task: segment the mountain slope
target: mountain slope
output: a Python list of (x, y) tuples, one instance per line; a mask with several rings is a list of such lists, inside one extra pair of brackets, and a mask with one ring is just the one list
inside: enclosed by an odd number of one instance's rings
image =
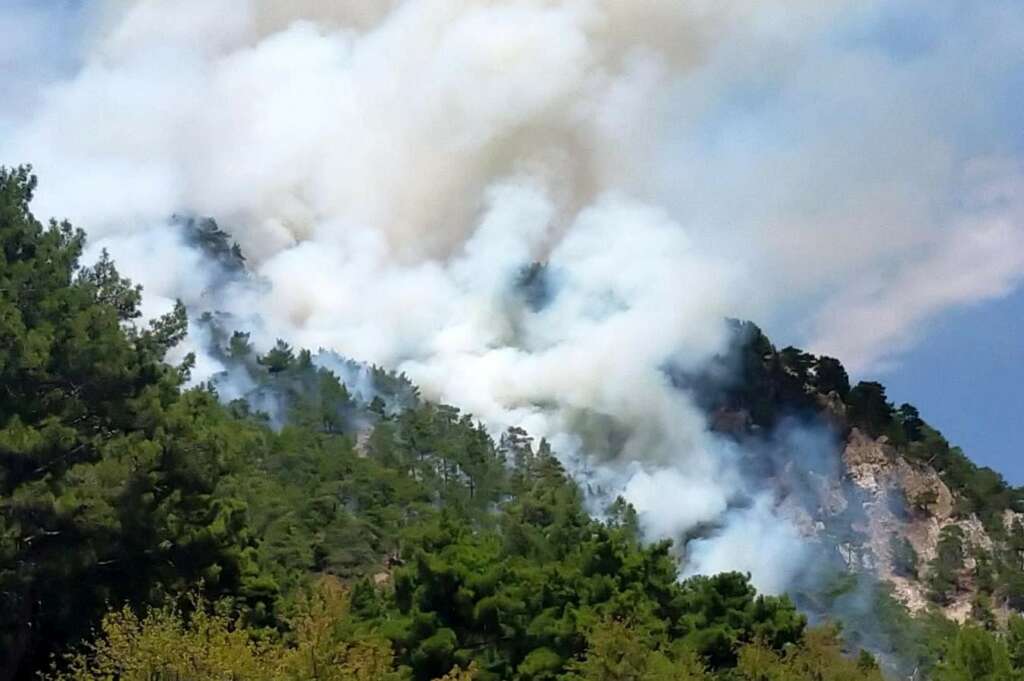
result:
[[(807, 543), (819, 547), (823, 565), (795, 584), (792, 597), (759, 595), (742, 573), (679, 577), (690, 536), (676, 543), (644, 541), (636, 510), (620, 498), (595, 517), (587, 510), (593, 492), (570, 478), (548, 443), (514, 427), (494, 439), (480, 423), (453, 407), (424, 400), (405, 377), (320, 352), (296, 351), (283, 341), (260, 354), (244, 332), (227, 332), (229, 320), (206, 316), (196, 325), (226, 369), (209, 383), (186, 388), (194, 356), (172, 366), (164, 360), (185, 336), (187, 318), (182, 306), (146, 325), (137, 324), (140, 295), (106, 257), (90, 268), (78, 264), (84, 237), (67, 225), (41, 225), (28, 210), (36, 180), (25, 170), (0, 171), (0, 373), (0, 634), (3, 678), (102, 678), (431, 679), (446, 675), (484, 680), (683, 679), (727, 681), (790, 678), (823, 681), (878, 680), (882, 673), (868, 647), (897, 675), (919, 668), (951, 681), (981, 663), (1000, 679), (1024, 671), (1024, 619), (1009, 616), (1000, 634), (927, 616), (914, 619), (877, 589), (874, 574), (896, 582), (893, 552), (886, 556), (885, 536), (907, 536), (931, 563), (924, 574), (937, 599), (987, 593), (1000, 609), (1016, 605), (1017, 524), (1002, 532), (999, 524), (1019, 507), (1019, 492), (968, 461), (905, 407), (893, 411), (877, 383), (850, 387), (840, 364), (788, 348), (777, 352), (752, 324), (738, 324), (734, 350), (704, 374), (671, 376), (684, 389), (695, 391), (718, 431), (744, 444), (753, 471), (777, 489), (776, 504), (807, 521)], [(848, 443), (817, 462), (797, 461), (772, 444), (787, 422), (812, 424)], [(977, 560), (959, 565), (954, 526), (974, 545), (991, 546), (991, 582), (987, 587)], [(232, 269), (242, 257), (214, 224), (187, 221)], [(869, 593), (885, 614), (871, 632), (849, 607), (850, 596)], [(878, 516), (878, 503), (909, 494), (921, 517), (902, 516), (899, 503)], [(825, 616), (848, 624), (844, 635), (820, 619)]]
[[(714, 426), (740, 440), (757, 439), (787, 418), (823, 425), (836, 435), (835, 456), (840, 465), (823, 473), (806, 467), (796, 473), (810, 478), (810, 494), (794, 503), (791, 511), (807, 537), (834, 543), (848, 568), (868, 572), (893, 585), (895, 596), (915, 613), (934, 606), (957, 621), (998, 619), (1004, 622), (1009, 611), (1024, 607), (1024, 489), (1010, 487), (996, 471), (973, 464), (958, 448), (952, 446), (907, 403), (897, 408), (887, 402), (883, 385), (866, 381), (851, 387), (841, 364), (832, 358), (812, 356), (792, 347), (777, 351), (756, 327), (748, 323), (736, 325), (736, 344), (730, 355), (719, 359), (723, 365), (739, 366), (738, 379), (718, 389), (704, 376), (697, 379)], [(793, 487), (792, 471), (781, 471), (779, 480)], [(828, 536), (838, 520), (841, 535)]]

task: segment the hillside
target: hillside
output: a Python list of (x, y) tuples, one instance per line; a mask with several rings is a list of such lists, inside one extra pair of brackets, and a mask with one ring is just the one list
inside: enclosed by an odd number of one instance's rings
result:
[[(894, 410), (877, 383), (850, 384), (839, 361), (774, 348), (754, 325), (736, 324), (733, 349), (704, 372), (674, 373), (673, 382), (696, 395), (715, 431), (742, 444), (750, 465), (822, 557), (787, 595), (759, 595), (743, 573), (682, 577), (688, 540), (651, 542), (643, 533), (636, 510), (621, 499), (591, 514), (591, 490), (573, 480), (549, 443), (516, 426), (495, 437), (469, 413), (424, 399), (404, 375), (325, 352), (296, 349), (283, 340), (262, 352), (231, 317), (204, 314), (191, 327), (225, 370), (193, 386), (194, 354), (169, 362), (190, 327), (184, 306), (145, 324), (138, 322), (142, 292), (120, 276), (109, 258), (81, 267), (84, 234), (67, 224), (42, 225), (29, 210), (35, 179), (24, 169), (0, 171), (0, 621), (0, 678), (244, 679), (715, 680), (811, 679), (825, 681), (891, 678), (1008, 679), (1024, 672), (1024, 619), (1012, 614), (1022, 596), (1021, 494), (992, 472), (976, 467), (906, 404)], [(771, 444), (788, 423), (812, 424), (836, 437), (833, 455), (811, 463)], [(243, 268), (244, 258), (213, 222), (181, 222), (218, 255), (226, 270)]]
[(974, 465), (960, 449), (953, 446), (908, 403), (896, 407), (887, 401), (884, 386), (870, 381), (851, 386), (842, 365), (833, 358), (813, 356), (791, 347), (777, 352), (756, 326), (738, 323), (735, 356), (720, 358), (723, 363), (741, 365), (742, 380), (717, 392), (709, 389), (706, 405), (716, 426), (740, 440), (757, 438), (781, 420), (793, 419), (823, 423), (836, 435), (836, 468), (815, 470), (802, 464), (780, 473), (783, 500), (796, 484), (810, 492), (792, 504), (792, 511), (807, 537), (836, 547), (848, 569), (869, 572), (893, 587), (894, 596), (916, 614), (934, 606), (958, 622), (995, 617), (1005, 622), (1008, 613), (1024, 606), (1024, 489), (1011, 487), (996, 471)]

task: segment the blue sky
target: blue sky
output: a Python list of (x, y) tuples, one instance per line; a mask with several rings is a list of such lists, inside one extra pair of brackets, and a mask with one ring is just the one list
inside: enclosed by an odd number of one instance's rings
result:
[(906, 354), (894, 369), (878, 375), (886, 385), (890, 398), (898, 404), (907, 401), (916, 405), (929, 422), (935, 425), (952, 443), (960, 445), (975, 462), (997, 469), (1013, 484), (1024, 485), (1024, 452), (1022, 448), (1021, 425), (1024, 417), (1024, 292), (1018, 290), (1010, 296), (945, 315), (934, 323), (919, 344)]

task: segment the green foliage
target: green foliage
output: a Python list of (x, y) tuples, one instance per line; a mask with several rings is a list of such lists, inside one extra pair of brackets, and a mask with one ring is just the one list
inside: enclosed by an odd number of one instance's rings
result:
[[(141, 290), (120, 276), (106, 253), (91, 267), (79, 266), (84, 235), (65, 223), (42, 226), (28, 210), (36, 180), (27, 169), (0, 170), (0, 669), (12, 678), (28, 679), (60, 652), (50, 676), (63, 681), (117, 678), (413, 680), (768, 680), (861, 681), (881, 678), (871, 654), (845, 654), (836, 629), (810, 629), (789, 598), (758, 595), (746, 575), (731, 573), (680, 580), (671, 543), (641, 544), (637, 512), (620, 498), (596, 521), (545, 440), (536, 443), (521, 428), (511, 428), (495, 442), (473, 418), (450, 406), (425, 402), (403, 375), (278, 343), (261, 356), (247, 333), (226, 331), (225, 320), (209, 315), (200, 320), (213, 340), (212, 354), (228, 368), (215, 382), (228, 390), (232, 376), (245, 376), (242, 398), (223, 407), (213, 387), (184, 388), (193, 359), (171, 367), (164, 359), (188, 331), (183, 305), (148, 324), (138, 324)], [(839, 361), (788, 348), (777, 351), (754, 324), (737, 324), (739, 342), (722, 364), (740, 380), (713, 392), (710, 406), (744, 411), (754, 425), (769, 426), (788, 415), (816, 415), (832, 393), (845, 400), (849, 424), (889, 438), (916, 462), (933, 462), (957, 496), (959, 513), (978, 512), (990, 528), (1020, 496), (993, 472), (975, 467), (905, 404), (894, 412), (879, 383), (853, 387)], [(871, 610), (885, 642), (870, 647), (954, 679), (1014, 678), (1024, 658), (1024, 623), (1011, 616), (1006, 632), (960, 629), (945, 620), (912, 617), (882, 592)], [(989, 598), (1016, 605), (1024, 592), (1024, 526), (1007, 528), (1005, 545), (978, 562), (979, 611), (991, 612)], [(963, 574), (963, 538), (947, 530), (928, 574), (937, 600), (949, 599)], [(214, 221), (184, 219), (189, 238), (229, 271), (240, 271), (245, 260)], [(547, 271), (539, 265), (524, 272), (519, 286), (531, 305), (543, 306)], [(906, 542), (892, 545), (894, 569), (910, 577), (918, 560)]]
[(187, 613), (173, 606), (149, 609), (142, 618), (126, 608), (105, 615), (97, 638), (79, 651), (68, 655), (63, 665), (56, 666), (52, 674), (53, 681), (97, 681), (114, 678), (124, 681), (149, 681), (153, 679), (188, 679), (192, 681), (219, 681), (225, 679), (245, 679), (251, 681), (397, 681), (403, 677), (395, 666), (390, 645), (379, 637), (355, 634), (349, 613), (349, 602), (345, 591), (325, 583), (304, 598), (288, 621), (288, 636), (258, 636), (229, 615), (230, 604), (219, 603), (216, 608), (194, 597)]
[(929, 564), (928, 585), (931, 598), (940, 604), (946, 605), (953, 599), (960, 587), (960, 578), (964, 565), (964, 558), (963, 533), (958, 525), (949, 525), (942, 529), (937, 547), (937, 554), (934, 560)]
[(237, 273), (243, 270), (245, 266), (245, 259), (237, 243), (230, 241), (230, 234), (221, 229), (215, 219), (174, 215), (171, 222), (181, 228), (187, 242), (201, 250), (209, 259), (219, 264), (225, 271)]
[(911, 543), (904, 537), (894, 535), (890, 541), (890, 548), (892, 565), (892, 569), (895, 574), (907, 578), (916, 579), (918, 575), (919, 556)]
[(852, 388), (846, 400), (848, 408), (848, 417), (851, 424), (859, 427), (869, 434), (876, 437), (886, 432), (892, 422), (893, 416), (893, 407), (887, 400), (884, 386), (876, 382), (861, 382)]
[(1000, 574), (999, 588), (998, 591), (1005, 599), (1007, 606), (1018, 611), (1024, 611), (1024, 572), (1018, 568), (1009, 568)]
[(973, 626), (966, 626), (959, 631), (952, 643), (945, 659), (939, 664), (934, 673), (934, 681), (1009, 681), (1022, 678), (1022, 669), (1013, 670), (1005, 639)]
[(841, 399), (846, 400), (850, 390), (850, 384), (848, 375), (845, 369), (837, 359), (825, 356), (820, 356), (815, 364), (814, 377), (814, 387), (820, 393), (826, 395), (834, 391)]
[(285, 371), (291, 367), (295, 359), (292, 349), (287, 343), (279, 339), (274, 347), (265, 355), (259, 358), (258, 362), (266, 367), (271, 374), (275, 374)]
[(1004, 597), (1008, 605), (1015, 610), (1024, 611), (1024, 523), (1019, 519), (1015, 519), (1010, 525), (1002, 551), (995, 561), (996, 579), (995, 592)]
[(53, 650), (84, 633), (108, 602), (137, 601), (203, 578), (212, 593), (233, 593), (256, 607), (274, 587), (259, 576), (253, 539), (246, 526), (244, 504), (217, 494), (217, 483), (245, 442), (226, 433), (220, 408), (208, 393), (180, 391), (192, 359), (177, 368), (164, 363), (165, 354), (185, 335), (187, 320), (182, 306), (144, 326), (135, 326), (141, 291), (120, 276), (105, 253), (93, 267), (79, 266), (84, 236), (66, 223), (39, 224), (28, 209), (36, 181), (26, 168), (0, 171), (0, 387), (0, 602), (0, 668), (17, 669), (37, 665)]
[(862, 654), (855, 659), (844, 657), (837, 629), (826, 627), (809, 630), (803, 645), (790, 648), (781, 653), (761, 644), (747, 645), (739, 651), (738, 678), (748, 681), (883, 681), (883, 676), (871, 656)]
[(728, 352), (712, 361), (708, 369), (700, 375), (680, 378), (697, 394), (700, 401), (709, 412), (724, 410), (745, 413), (754, 425), (771, 428), (784, 416), (813, 414), (818, 408), (815, 394), (819, 386), (826, 392), (834, 390), (844, 394), (848, 389), (848, 379), (840, 364), (830, 358), (818, 358), (792, 347), (777, 351), (758, 326), (752, 323), (731, 320), (733, 342)]
[(878, 624), (878, 634), (885, 645), (877, 651), (895, 662), (896, 668), (908, 677), (914, 670), (927, 671), (933, 668), (942, 657), (948, 642), (956, 635), (957, 625), (940, 614), (933, 612), (913, 617), (904, 606), (893, 598), (887, 586), (876, 591), (869, 616)]
[(959, 448), (951, 446), (940, 433), (922, 422), (919, 438), (905, 446), (903, 450), (909, 459), (931, 465), (939, 472), (947, 486), (954, 492), (956, 499), (955, 512), (963, 516), (976, 513), (990, 533), (998, 537), (1004, 533), (1003, 514), (1006, 510), (1021, 510), (1024, 506), (1024, 491), (1009, 486), (999, 474), (985, 467), (979, 467), (969, 460)]
[(806, 623), (804, 616), (799, 614), (788, 599), (756, 595), (748, 577), (737, 573), (725, 573), (709, 577), (697, 576), (682, 584), (684, 608), (681, 619), (683, 639), (715, 668), (734, 665), (737, 643), (760, 641), (778, 650), (790, 643), (797, 642)]
[(992, 599), (990, 595), (983, 591), (978, 591), (972, 599), (971, 616), (973, 623), (987, 630), (994, 630), (997, 626)]
[(975, 586), (978, 591), (990, 596), (996, 591), (996, 569), (991, 555), (992, 554), (980, 547), (972, 547), (971, 554), (975, 562), (974, 571), (974, 580)]
[(921, 419), (920, 414), (916, 407), (905, 402), (896, 410), (895, 415), (901, 429), (902, 440), (908, 442), (913, 442), (920, 441), (924, 435), (925, 422)]
[(587, 635), (585, 652), (581, 658), (569, 663), (569, 673), (561, 677), (567, 681), (705, 681), (711, 678), (703, 663), (697, 655), (684, 647), (680, 648), (659, 649), (655, 640), (645, 639), (641, 633), (621, 620), (608, 619), (600, 622)]
[(1011, 663), (1015, 669), (1024, 670), (1024, 616), (1014, 613), (1009, 616), (1007, 624), (1007, 634), (1006, 641)]

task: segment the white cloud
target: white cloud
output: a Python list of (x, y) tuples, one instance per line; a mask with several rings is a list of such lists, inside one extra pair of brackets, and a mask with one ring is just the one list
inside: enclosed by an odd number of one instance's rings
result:
[(896, 351), (905, 349), (925, 322), (948, 309), (1006, 295), (1017, 287), (1024, 276), (1024, 178), (1015, 162), (988, 161), (971, 167), (965, 206), (931, 242), (904, 252), (901, 264), (889, 272), (868, 273), (831, 300), (820, 312), (815, 324), (816, 334), (812, 347), (827, 350), (843, 359), (855, 372), (876, 369)]

